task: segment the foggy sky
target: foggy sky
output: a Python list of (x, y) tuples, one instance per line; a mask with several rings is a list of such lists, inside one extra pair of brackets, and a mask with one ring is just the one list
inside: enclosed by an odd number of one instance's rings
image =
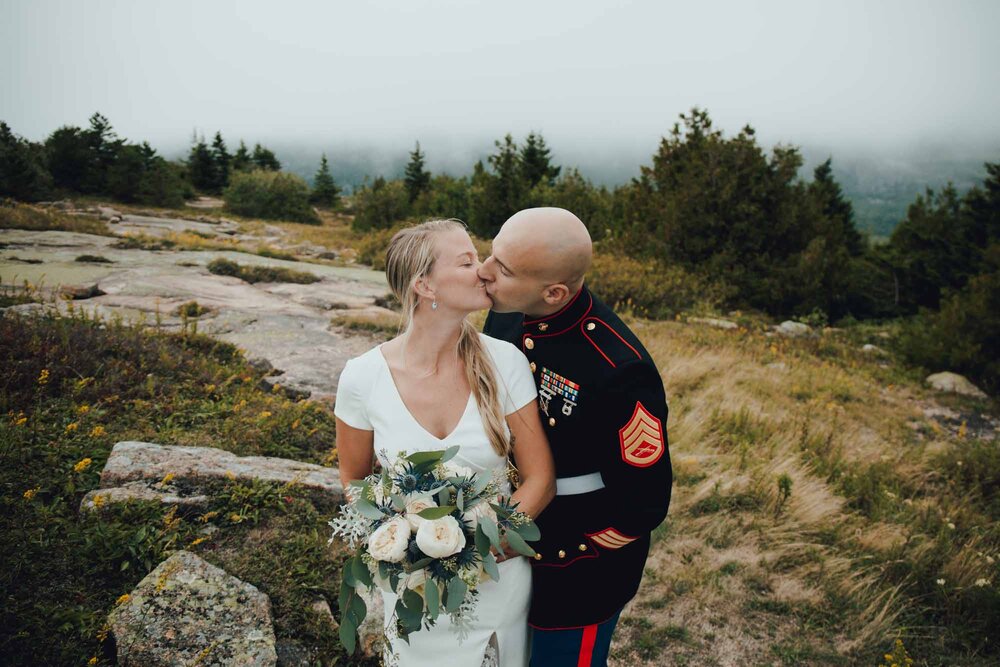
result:
[(416, 138), (441, 150), (466, 151), (511, 131), (517, 138), (536, 129), (563, 155), (595, 154), (613, 148), (650, 154), (681, 113), (696, 105), (708, 109), (717, 125), (732, 133), (749, 122), (763, 141), (836, 147), (902, 146), (940, 142), (1000, 149), (1000, 6), (996, 0), (904, 1), (675, 2), (415, 1), (304, 1), (0, 0), (0, 117), (20, 135), (39, 141), (62, 124), (83, 125), (97, 109), (109, 118), (120, 135), (165, 149), (187, 145), (194, 130), (253, 141), (340, 145), (371, 143), (409, 148)]

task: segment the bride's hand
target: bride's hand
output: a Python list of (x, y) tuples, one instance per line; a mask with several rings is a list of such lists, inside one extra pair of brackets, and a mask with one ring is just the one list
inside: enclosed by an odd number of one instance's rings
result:
[(522, 556), (522, 555), (510, 547), (505, 537), (501, 537), (503, 549), (503, 552), (498, 552), (495, 548), (491, 548), (491, 550), (498, 563), (503, 562), (509, 559)]

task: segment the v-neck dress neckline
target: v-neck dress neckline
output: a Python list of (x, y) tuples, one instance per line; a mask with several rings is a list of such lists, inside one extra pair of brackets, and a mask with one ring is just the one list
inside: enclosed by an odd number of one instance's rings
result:
[(447, 434), (442, 438), (437, 436), (421, 424), (405, 403), (396, 383), (389, 364), (382, 351), (383, 344), (376, 347), (377, 355), (381, 361), (383, 370), (387, 376), (395, 397), (403, 411), (415, 425), (429, 437), (440, 443), (446, 442), (459, 431), (469, 411), (471, 406), (475, 404), (473, 393), (470, 388), (463, 412)]

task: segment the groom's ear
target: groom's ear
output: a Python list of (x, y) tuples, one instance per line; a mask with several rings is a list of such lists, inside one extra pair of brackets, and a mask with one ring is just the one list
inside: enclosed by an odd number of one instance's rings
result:
[(546, 303), (552, 306), (561, 305), (570, 295), (570, 289), (565, 285), (560, 283), (547, 286), (543, 291), (543, 298)]

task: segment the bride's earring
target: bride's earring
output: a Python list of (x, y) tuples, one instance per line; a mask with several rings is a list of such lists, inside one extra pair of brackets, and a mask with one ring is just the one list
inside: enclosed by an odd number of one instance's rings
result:
[(431, 306), (432, 310), (436, 310), (438, 306), (437, 302), (438, 301), (434, 300)]

